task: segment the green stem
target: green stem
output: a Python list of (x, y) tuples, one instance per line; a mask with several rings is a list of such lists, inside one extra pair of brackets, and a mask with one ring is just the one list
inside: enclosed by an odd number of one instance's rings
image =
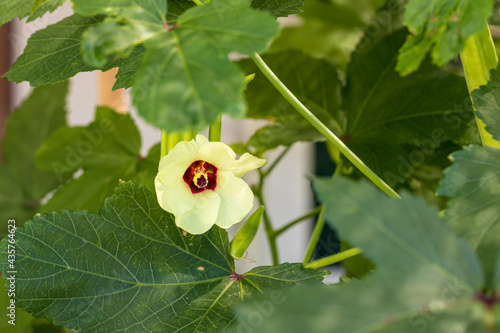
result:
[(196, 133), (191, 131), (187, 131), (183, 133), (182, 137), (182, 141), (190, 141), (196, 137)]
[(340, 159), (335, 163), (337, 163), (336, 166), (335, 171), (333, 177), (335, 177), (342, 174), (343, 161), (344, 160)]
[[(466, 40), (464, 49), (461, 53), (461, 57), (467, 83), (470, 92), (479, 88), (479, 87), (488, 83), (490, 76), (490, 70), (497, 68), (498, 60), (495, 47), (488, 25), (486, 23), (483, 31), (472, 36)], [(483, 145), (500, 148), (500, 143), (493, 139), (491, 135), (486, 130), (485, 125), (480, 119), (476, 117), (477, 122)]]
[(388, 195), (393, 198), (399, 198), (399, 195), (374, 172), (358, 157), (326, 126), (310, 111), (301, 103), (298, 99), (279, 79), (272, 71), (257, 53), (255, 53), (252, 58), (255, 63), (267, 78), (273, 85), (292, 106), (305, 118), (354, 165), (379, 188)]
[[(275, 232), (272, 226), (272, 224), (267, 212), (267, 210), (264, 210), (263, 217), (264, 224), (271, 251), (272, 257), (273, 265), (279, 265), (279, 256)], [(260, 205), (265, 205), (264, 202), (265, 202), (263, 192), (263, 187), (265, 176), (259, 168), (258, 172), (260, 177), (258, 186), (254, 191)]]
[(168, 139), (167, 141), (168, 151), (172, 150), (181, 140), (182, 142), (182, 133), (170, 133), (172, 134), (168, 134)]
[(348, 250), (317, 260), (304, 265), (305, 268), (316, 269), (328, 266), (345, 260), (361, 253), (363, 252), (358, 248), (353, 248)]
[(322, 206), (319, 206), (314, 209), (306, 214), (296, 219), (279, 229), (274, 232), (274, 237), (278, 237), (279, 236), (290, 228), (297, 224), (310, 218), (318, 214), (323, 210)]
[(306, 264), (310, 261), (313, 255), (320, 238), (320, 236), (324, 227), (325, 222), (324, 215), (324, 207), (322, 207), (320, 214), (318, 218), (312, 235), (309, 244), (304, 258), (303, 263)]
[(288, 146), (281, 152), (279, 156), (275, 159), (271, 165), (267, 170), (263, 172), (263, 175), (266, 176), (270, 174), (273, 170), (281, 161), (291, 148), (291, 146)]
[(161, 134), (161, 158), (167, 155), (168, 153), (168, 135), (166, 131), (162, 129)]
[(221, 140), (222, 121), (222, 117), (220, 115), (218, 119), (214, 124), (212, 124), (209, 128), (209, 141), (214, 142), (220, 142)]

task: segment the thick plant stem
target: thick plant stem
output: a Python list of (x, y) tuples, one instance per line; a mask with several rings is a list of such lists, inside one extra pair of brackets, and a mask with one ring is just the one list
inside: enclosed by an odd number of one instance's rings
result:
[(266, 77), (290, 104), (307, 120), (330, 142), (370, 180), (386, 194), (393, 198), (400, 198), (398, 194), (376, 174), (356, 155), (327, 127), (310, 111), (301, 103), (298, 99), (279, 79), (272, 71), (257, 53), (255, 53), (252, 58), (253, 60)]
[[(488, 25), (486, 23), (483, 31), (468, 38), (465, 43), (465, 48), (461, 53), (461, 57), (469, 91), (470, 92), (477, 89), (482, 85), (486, 85), (488, 83), (490, 76), (490, 70), (497, 68), (498, 60), (496, 51)], [(488, 146), (500, 148), (500, 143), (492, 138), (492, 136), (485, 130), (485, 125), (480, 119), (476, 117), (483, 146)]]
[(181, 140), (182, 142), (182, 133), (172, 133), (168, 135), (168, 140), (167, 144), (168, 148), (168, 151), (172, 150)]
[(161, 134), (161, 154), (160, 158), (162, 158), (168, 154), (168, 135), (166, 131), (162, 129)]
[(323, 230), (325, 222), (324, 215), (324, 207), (322, 207), (322, 209), (318, 218), (312, 235), (309, 244), (304, 258), (303, 263), (306, 264), (310, 261), (313, 255), (320, 238), (320, 236)]
[(348, 250), (317, 260), (304, 265), (305, 268), (316, 269), (317, 269), (337, 263), (345, 260), (361, 253), (363, 252), (358, 248), (353, 248)]
[(189, 141), (195, 138), (196, 137), (196, 133), (191, 131), (187, 131), (183, 133), (183, 135), (182, 140), (185, 141)]
[(169, 151), (173, 149), (180, 141), (189, 141), (196, 137), (196, 133), (194, 132), (188, 131), (181, 133), (170, 133), (170, 134), (163, 130), (161, 132), (161, 158), (167, 155)]
[(221, 140), (222, 120), (221, 116), (220, 115), (216, 122), (209, 127), (209, 141), (214, 142), (220, 142)]

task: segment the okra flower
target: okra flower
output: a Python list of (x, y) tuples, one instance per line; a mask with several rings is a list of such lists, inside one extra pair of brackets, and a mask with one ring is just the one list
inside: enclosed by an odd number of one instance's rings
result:
[(223, 228), (227, 228), (234, 224), (239, 222), (249, 213), (253, 206), (253, 194), (247, 183), (240, 178), (247, 172), (262, 166), (266, 161), (246, 153), (236, 160), (236, 155), (231, 148), (221, 142), (209, 142), (203, 135), (197, 135), (196, 140), (180, 142), (165, 156), (161, 159), (158, 174), (155, 180), (155, 184), (158, 200), (161, 207), (174, 215), (177, 226), (192, 234), (200, 234), (206, 232), (215, 224)]

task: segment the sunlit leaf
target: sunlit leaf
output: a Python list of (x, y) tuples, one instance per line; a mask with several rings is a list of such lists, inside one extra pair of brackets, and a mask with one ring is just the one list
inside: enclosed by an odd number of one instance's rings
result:
[(42, 17), (45, 13), (50, 12), (52, 12), (64, 4), (67, 0), (35, 0), (35, 2), (31, 10), (31, 14), (29, 17), (28, 21), (31, 21), (37, 18)]
[(199, 130), (216, 120), (222, 112), (235, 117), (242, 117), (246, 108), (243, 98), (244, 74), (228, 60), (227, 54), (234, 50), (244, 54), (250, 54), (264, 50), (272, 37), (277, 31), (277, 23), (267, 14), (250, 9), (245, 2), (230, 0), (214, 0), (207, 4), (187, 10), (176, 21), (177, 27), (170, 32), (166, 31), (153, 42), (146, 44), (147, 51), (140, 69), (135, 78), (133, 94), (134, 102), (142, 116), (151, 123), (168, 131)]
[(405, 8), (405, 23), (411, 32), (400, 52), (397, 68), (400, 73), (407, 74), (416, 70), (421, 64), (429, 52), (435, 64), (442, 66), (460, 54), (467, 38), (483, 30), (492, 12), (493, 6), (493, 0), (410, 0)]
[(36, 86), (50, 83), (54, 83), (65, 80), (75, 75), (80, 72), (91, 71), (96, 68), (85, 64), (80, 53), (82, 33), (89, 27), (95, 25), (100, 22), (103, 18), (93, 17), (85, 17), (75, 14), (55, 24), (34, 33), (30, 38), (24, 52), (10, 69), (6, 75), (10, 81), (16, 82), (29, 81), (32, 86)]
[(0, 12), (0, 26), (8, 22), (17, 17), (24, 18), (29, 14), (33, 4), (33, 0), (0, 0), (0, 8), (3, 8)]

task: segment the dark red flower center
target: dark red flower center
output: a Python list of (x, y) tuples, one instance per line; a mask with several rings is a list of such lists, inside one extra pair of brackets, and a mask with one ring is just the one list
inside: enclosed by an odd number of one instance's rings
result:
[(213, 165), (209, 163), (204, 161), (199, 160), (192, 163), (185, 172), (183, 177), (184, 181), (188, 184), (193, 194), (202, 192), (206, 190), (215, 190), (217, 183), (217, 168)]

